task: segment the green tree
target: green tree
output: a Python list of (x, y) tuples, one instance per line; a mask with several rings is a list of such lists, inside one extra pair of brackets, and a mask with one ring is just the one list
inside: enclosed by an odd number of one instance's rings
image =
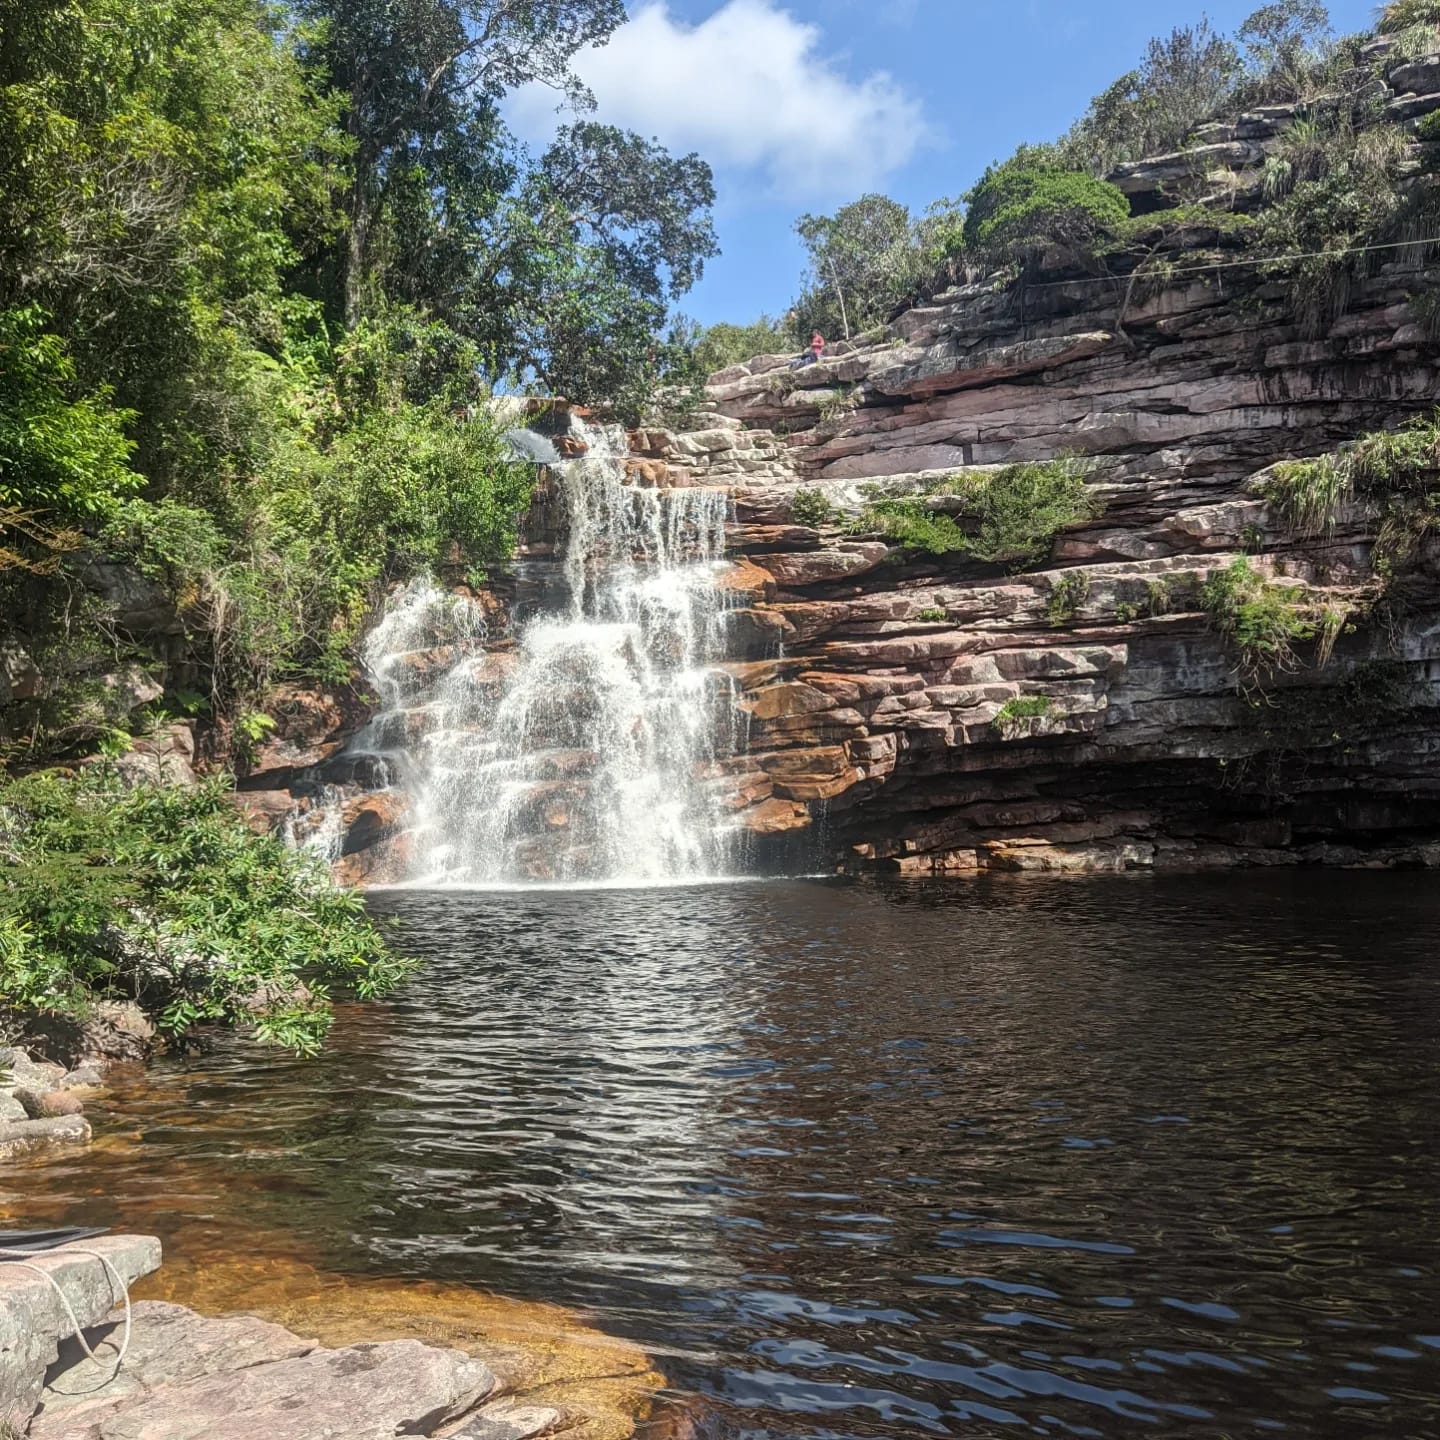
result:
[(1060, 143), (1061, 159), (1068, 168), (1087, 169), (1102, 177), (1121, 163), (1179, 148), (1196, 125), (1217, 113), (1231, 95), (1242, 70), (1241, 54), (1233, 42), (1214, 31), (1204, 18), (1195, 25), (1175, 28), (1168, 37), (1151, 39), (1139, 68), (1121, 77), (1092, 101), (1088, 111)]
[(299, 13), (316, 22), (305, 47), (309, 57), (343, 98), (343, 125), (349, 140), (348, 231), (339, 264), (345, 319), (357, 322), (373, 287), (388, 288), (382, 256), (389, 260), (412, 253), (415, 242), (464, 240), (493, 210), (513, 177), (513, 168), (497, 150), (499, 100), (511, 89), (536, 81), (582, 109), (589, 98), (570, 65), (577, 51), (605, 40), (625, 18), (621, 0), (320, 0), (299, 0)]
[(1252, 92), (1255, 97), (1268, 96), (1284, 99), (1301, 99), (1330, 32), (1330, 12), (1320, 0), (1273, 0), (1248, 16), (1237, 32), (1237, 39), (1245, 48), (1246, 65), (1253, 77)]
[(1033, 265), (1049, 251), (1058, 250), (1074, 261), (1092, 262), (1098, 242), (1118, 231), (1129, 217), (1129, 205), (1121, 191), (1091, 174), (1065, 169), (1048, 160), (1048, 151), (1024, 146), (1010, 161), (989, 168), (967, 196), (969, 207), (964, 228), (966, 249), (993, 264)]
[(832, 216), (804, 214), (795, 227), (808, 252), (810, 272), (807, 288), (796, 304), (796, 327), (804, 332), (815, 329), (849, 338), (885, 320), (890, 311), (909, 294), (919, 274), (919, 252), (908, 208), (893, 200), (873, 192), (843, 207)]

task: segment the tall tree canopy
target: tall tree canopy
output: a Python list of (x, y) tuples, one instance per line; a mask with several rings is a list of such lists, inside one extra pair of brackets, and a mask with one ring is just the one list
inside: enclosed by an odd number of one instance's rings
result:
[[(518, 383), (633, 411), (646, 401), (668, 362), (667, 311), (715, 252), (710, 169), (700, 160), (582, 117), (590, 99), (571, 62), (624, 21), (622, 0), (15, 0), (0, 7), (0, 591), (0, 611), (40, 636), (52, 611), (59, 630), (75, 630), (55, 552), (35, 556), (45, 539), (115, 551), (171, 590), (208, 655), (215, 702), (235, 707), (285, 673), (340, 673), (355, 629), (382, 582), (461, 552), (477, 568), (505, 555), (528, 493), (477, 400)], [(500, 102), (517, 85), (547, 85), (574, 114), (542, 156), (532, 158), (504, 128)], [(51, 667), (84, 673), (86, 656)]]

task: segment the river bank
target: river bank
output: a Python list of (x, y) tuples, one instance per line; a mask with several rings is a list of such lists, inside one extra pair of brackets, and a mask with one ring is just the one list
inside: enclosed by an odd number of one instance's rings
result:
[[(524, 1440), (562, 1430), (585, 1440), (623, 1440), (647, 1425), (647, 1435), (672, 1433), (656, 1417), (655, 1394), (665, 1383), (641, 1349), (593, 1329), (572, 1311), (484, 1294), (467, 1286), (329, 1274), (301, 1257), (283, 1236), (249, 1234), (238, 1245), (234, 1229), (224, 1224), (177, 1236), (177, 1259), (162, 1266), (159, 1237), (110, 1234), (0, 1265), (0, 1419), (31, 1440), (111, 1440), (190, 1436), (316, 1440), (343, 1432), (347, 1440), (386, 1440), (396, 1433), (474, 1440)], [(107, 1163), (145, 1147), (144, 1122), (135, 1101), (167, 1090), (142, 1062), (93, 1055), (71, 1070), (11, 1045), (1, 1052), (0, 1114), (11, 1106), (18, 1115), (0, 1126), (0, 1154), (8, 1163), (0, 1205), (7, 1224), (45, 1227), (75, 1202), (63, 1179), (68, 1167), (85, 1166), (108, 1192)], [(185, 1185), (181, 1166), (167, 1169), (160, 1205)], [(126, 1223), (130, 1207), (106, 1204), (106, 1221)], [(93, 1358), (73, 1335), (76, 1320)]]

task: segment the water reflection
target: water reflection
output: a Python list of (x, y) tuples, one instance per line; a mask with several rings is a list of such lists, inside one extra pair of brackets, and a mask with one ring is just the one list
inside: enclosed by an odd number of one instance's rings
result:
[(69, 1194), (68, 1214), (170, 1226), (182, 1246), (285, 1235), (328, 1269), (445, 1279), (583, 1307), (652, 1350), (673, 1382), (706, 1398), (704, 1426), (722, 1436), (1250, 1434), (1281, 1425), (1300, 1435), (1440, 1434), (1440, 1162), (1435, 1158), (1440, 992), (1432, 941), (1440, 899), (1420, 876), (1292, 875), (1161, 880), (1145, 877), (885, 887), (798, 883), (667, 891), (375, 896), (431, 963), (399, 1001), (343, 1014), (328, 1055), (311, 1065), (231, 1048), (139, 1087), (110, 1145), (15, 1182)]

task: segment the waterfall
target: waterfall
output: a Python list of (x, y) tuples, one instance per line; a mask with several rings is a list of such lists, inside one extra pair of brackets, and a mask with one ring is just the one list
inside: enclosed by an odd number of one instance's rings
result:
[(636, 884), (703, 879), (725, 873), (729, 836), (705, 789), (706, 770), (735, 715), (730, 682), (710, 664), (720, 656), (728, 594), (717, 583), (722, 570), (729, 497), (710, 489), (647, 490), (623, 484), (623, 433), (586, 426), (587, 453), (564, 466), (563, 486), (570, 533), (559, 577), (564, 600), (520, 622), (512, 636), (491, 637), (477, 603), (426, 581), (399, 591), (369, 638), (365, 658), (383, 705), (357, 747), (391, 757), (394, 776), (415, 798), (415, 846), (410, 879), (425, 884), (505, 885), (533, 881)]

